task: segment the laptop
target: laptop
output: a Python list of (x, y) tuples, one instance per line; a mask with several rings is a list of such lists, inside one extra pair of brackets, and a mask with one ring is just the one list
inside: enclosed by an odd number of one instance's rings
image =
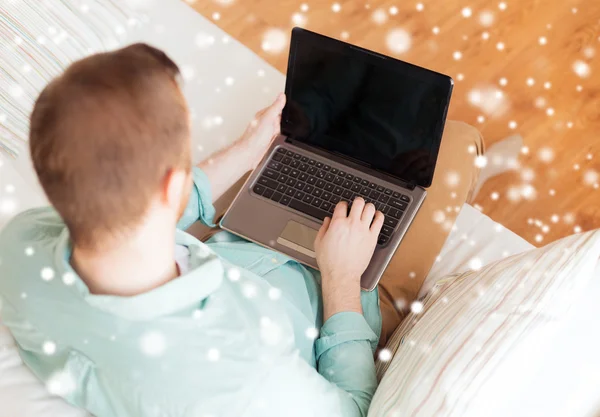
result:
[(370, 291), (374, 289), (421, 206), (432, 181), (453, 85), (451, 77), (300, 28), (294, 28), (292, 32), (285, 91), (287, 98), (281, 121), (281, 135), (276, 138), (263, 159), (251, 174), (220, 222), (221, 228), (287, 255), (306, 265), (318, 269), (313, 242), (325, 217), (331, 216), (337, 203), (343, 200), (350, 204), (358, 195), (375, 205), (386, 217), (371, 261), (361, 278), (361, 288)]

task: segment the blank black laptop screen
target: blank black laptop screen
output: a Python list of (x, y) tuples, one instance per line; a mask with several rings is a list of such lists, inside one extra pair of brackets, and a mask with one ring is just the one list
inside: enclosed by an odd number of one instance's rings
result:
[(282, 132), (290, 137), (360, 161), (403, 180), (427, 187), (431, 184), (452, 87), (451, 78), (394, 59), (370, 53), (347, 44), (304, 31), (295, 32), (292, 41), (286, 88), (287, 104), (282, 117)]

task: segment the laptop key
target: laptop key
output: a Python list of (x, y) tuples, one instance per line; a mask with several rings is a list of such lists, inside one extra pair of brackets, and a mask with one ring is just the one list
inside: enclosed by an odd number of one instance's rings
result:
[(385, 216), (384, 225), (394, 228), (397, 226), (398, 222), (399, 221), (387, 215)]
[(344, 190), (343, 195), (342, 193), (342, 197), (346, 198), (347, 199), (351, 200), (353, 195), (351, 191), (347, 190)]
[(315, 168), (319, 168), (319, 169), (323, 167), (323, 164), (320, 162), (316, 162), (315, 166), (317, 167)]
[(321, 209), (305, 203), (294, 199), (290, 202), (289, 207), (301, 212), (307, 214), (312, 217), (322, 220), (329, 215), (329, 213)]
[(294, 152), (287, 150), (286, 153), (287, 156), (292, 157), (294, 154)]
[(408, 203), (409, 201), (410, 203), (410, 199), (409, 197), (405, 195), (401, 195), (400, 199), (403, 201)]
[(322, 169), (325, 171), (330, 171), (331, 169), (332, 168), (328, 165), (324, 165)]
[(301, 181), (305, 181), (309, 178), (307, 174), (305, 173), (301, 173), (298, 177), (299, 180)]
[(400, 198), (401, 196), (401, 194), (397, 192), (393, 192), (393, 197), (396, 198)]
[(321, 204), (321, 208), (324, 210), (330, 211), (329, 210), (331, 206), (331, 203), (330, 203), (326, 201), (325, 201)]
[(392, 207), (403, 211), (404, 210), (406, 209), (407, 205), (406, 203), (395, 199), (391, 199), (388, 204)]
[(310, 175), (314, 175), (318, 172), (317, 168), (311, 166), (307, 171), (308, 174)]
[(319, 198), (314, 198), (311, 204), (314, 206), (319, 207), (320, 207), (323, 202), (323, 200)]
[(384, 191), (384, 187), (380, 185), (377, 186), (377, 190), (378, 192), (382, 192)]
[(394, 229), (388, 226), (384, 225), (383, 224), (381, 231), (382, 234), (389, 236), (392, 234), (393, 230)]
[(305, 193), (301, 191), (297, 191), (294, 195), (294, 198), (300, 200), (304, 199)]
[(343, 193), (344, 189), (338, 186), (336, 186), (335, 188), (334, 186), (333, 193), (337, 195), (341, 195)]
[(283, 195), (279, 192), (274, 192), (270, 199), (277, 202), (281, 199)]
[(322, 189), (316, 188), (312, 191), (312, 195), (313, 195), (317, 197), (321, 197), (323, 193)]
[(279, 175), (277, 171), (268, 168), (263, 171), (263, 175), (269, 178), (276, 179), (277, 179)]
[(371, 190), (367, 187), (365, 187), (363, 186), (360, 191), (360, 194), (364, 196), (368, 196), (370, 194)]
[(271, 179), (264, 176), (261, 176), (258, 180), (257, 182), (260, 184), (269, 188), (276, 189), (278, 185), (279, 184), (275, 181)]
[(259, 195), (262, 195), (266, 189), (266, 187), (259, 184), (258, 184), (253, 187), (253, 192)]
[(346, 173), (344, 171), (340, 170), (338, 173), (339, 176), (345, 177)]
[(367, 180), (361, 180), (361, 185), (363, 186), (367, 186), (369, 185), (369, 181)]
[(323, 193), (321, 197), (323, 200), (328, 201), (329, 201), (332, 195), (331, 192), (326, 192), (328, 191), (324, 192)]
[(297, 180), (293, 178), (290, 177), (286, 182), (286, 184), (293, 187), (296, 184)]
[(334, 168), (331, 168), (331, 173), (335, 175), (336, 174), (338, 173), (338, 169)]
[(383, 203), (387, 203), (389, 201), (390, 197), (388, 195), (382, 194), (381, 195), (379, 198), (379, 202), (380, 201)]
[(314, 187), (313, 185), (308, 184), (304, 187), (304, 191), (307, 193), (311, 193), (313, 191)]
[(296, 178), (299, 176), (300, 172), (298, 170), (292, 169), (290, 173), (290, 176)]
[(337, 176), (334, 180), (333, 183), (336, 185), (342, 185), (344, 181), (344, 180), (341, 176)]
[(272, 169), (276, 171), (280, 171), (283, 165), (278, 162), (272, 160), (268, 163), (267, 167)]
[(351, 190), (354, 192), (359, 193), (361, 190), (361, 188), (360, 184), (356, 184), (356, 183), (352, 185)]
[(308, 161), (308, 157), (304, 156), (301, 158), (301, 160), (302, 162), (307, 163)]
[(270, 199), (272, 196), (274, 192), (272, 189), (266, 189), (263, 194), (263, 196)]
[(348, 173), (346, 175), (346, 179), (351, 181), (355, 178), (354, 177), (352, 174)]
[(384, 191), (384, 194), (387, 195), (391, 195), (392, 193), (392, 191), (391, 190), (386, 188)]
[(303, 190), (306, 184), (300, 181), (298, 181), (295, 185), (294, 187), (298, 190)]
[(299, 167), (301, 164), (299, 160), (296, 160), (292, 161), (289, 165), (290, 167), (295, 168), (299, 168)]
[(280, 148), (282, 147), (278, 148), (277, 147), (276, 153), (280, 153), (284, 154), (286, 153), (286, 149), (284, 148)]
[(284, 157), (282, 161), (283, 164), (288, 165), (292, 162), (292, 159), (289, 157)]
[(370, 198), (372, 198), (376, 200), (380, 197), (380, 193), (374, 190), (373, 189), (369, 195)]
[(333, 174), (329, 173), (328, 172), (325, 176), (325, 180), (331, 182), (335, 179), (335, 176)]
[(281, 183), (285, 183), (287, 181), (288, 177), (285, 175), (282, 174), (278, 176), (277, 181)]
[(310, 177), (307, 179), (307, 183), (313, 185), (315, 184), (317, 180), (316, 179), (315, 177)]
[(397, 219), (400, 219), (403, 213), (403, 212), (399, 210), (394, 208), (390, 208), (388, 215), (393, 217)]
[(280, 199), (279, 204), (286, 206), (287, 206), (291, 200), (291, 198), (287, 196), (284, 196)]
[(281, 173), (285, 175), (289, 175), (290, 171), (291, 173), (291, 168), (287, 166), (284, 166), (281, 171)]
[(387, 236), (381, 235), (380, 235), (378, 239), (378, 243), (379, 245), (383, 245), (387, 243), (389, 239)]
[(362, 179), (358, 177), (355, 176), (353, 180), (354, 182), (359, 183), (363, 180)]
[(320, 170), (319, 170), (316, 175), (317, 177), (322, 179), (325, 178), (326, 174), (324, 171)]
[(330, 202), (334, 205), (338, 205), (336, 204), (339, 203), (341, 199), (339, 196), (334, 195), (330, 198)]
[(325, 191), (332, 192), (334, 188), (334, 185), (330, 183), (327, 183), (324, 188)]
[(324, 187), (326, 183), (322, 179), (318, 179), (320, 180), (317, 180), (316, 185), (317, 188), (322, 188)]
[(369, 183), (368, 187), (372, 189), (376, 189), (377, 185), (378, 184), (373, 183)]
[(304, 163), (303, 163), (297, 168), (301, 171), (304, 172), (308, 170), (309, 166), (308, 164)]
[(292, 195), (293, 197), (296, 191), (294, 188), (290, 187), (286, 189), (285, 193), (286, 195), (291, 197)]
[(311, 203), (313, 199), (314, 198), (310, 195), (306, 194), (303, 199), (303, 201), (307, 203)]
[(301, 155), (299, 154), (295, 154), (294, 153), (293, 158), (297, 160), (301, 159)]
[(282, 155), (284, 154), (279, 153), (275, 153), (272, 158), (274, 161), (278, 161), (278, 162), (282, 160), (284, 156)]
[(387, 214), (390, 209), (390, 207), (386, 205), (387, 206), (385, 206), (380, 210), (383, 214)]
[(281, 193), (284, 193), (285, 192), (287, 188), (286, 185), (282, 184), (279, 184), (277, 187), (277, 191)]
[(316, 161), (311, 159), (309, 159), (308, 162), (309, 165), (315, 165)]
[(353, 184), (352, 181), (348, 180), (344, 180), (342, 185), (343, 187), (348, 189), (351, 188)]

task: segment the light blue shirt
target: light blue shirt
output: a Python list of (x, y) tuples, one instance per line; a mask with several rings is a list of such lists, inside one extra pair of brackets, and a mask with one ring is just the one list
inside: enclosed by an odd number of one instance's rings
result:
[[(0, 294), (2, 298), (2, 319), (14, 335), (24, 361), (50, 390), (99, 417), (182, 416), (207, 417), (274, 416), (365, 416), (377, 385), (373, 355), (380, 334), (381, 322), (377, 291), (362, 294), (364, 316), (353, 312), (337, 313), (323, 324), (319, 273), (282, 255), (222, 231), (205, 244), (181, 230), (176, 230), (175, 243), (187, 247), (190, 253), (189, 272), (154, 290), (132, 297), (93, 295), (69, 265), (71, 250), (68, 230), (53, 208), (41, 208), (19, 214), (0, 234)], [(200, 169), (193, 169), (194, 187), (187, 209), (178, 226), (183, 230), (198, 219), (211, 226), (215, 214), (208, 179)]]

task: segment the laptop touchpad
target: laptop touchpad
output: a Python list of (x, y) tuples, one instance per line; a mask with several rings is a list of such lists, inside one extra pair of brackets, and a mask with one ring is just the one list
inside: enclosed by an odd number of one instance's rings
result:
[(277, 240), (277, 243), (297, 251), (313, 258), (317, 257), (314, 251), (314, 241), (318, 232), (319, 231), (292, 220), (290, 220)]

